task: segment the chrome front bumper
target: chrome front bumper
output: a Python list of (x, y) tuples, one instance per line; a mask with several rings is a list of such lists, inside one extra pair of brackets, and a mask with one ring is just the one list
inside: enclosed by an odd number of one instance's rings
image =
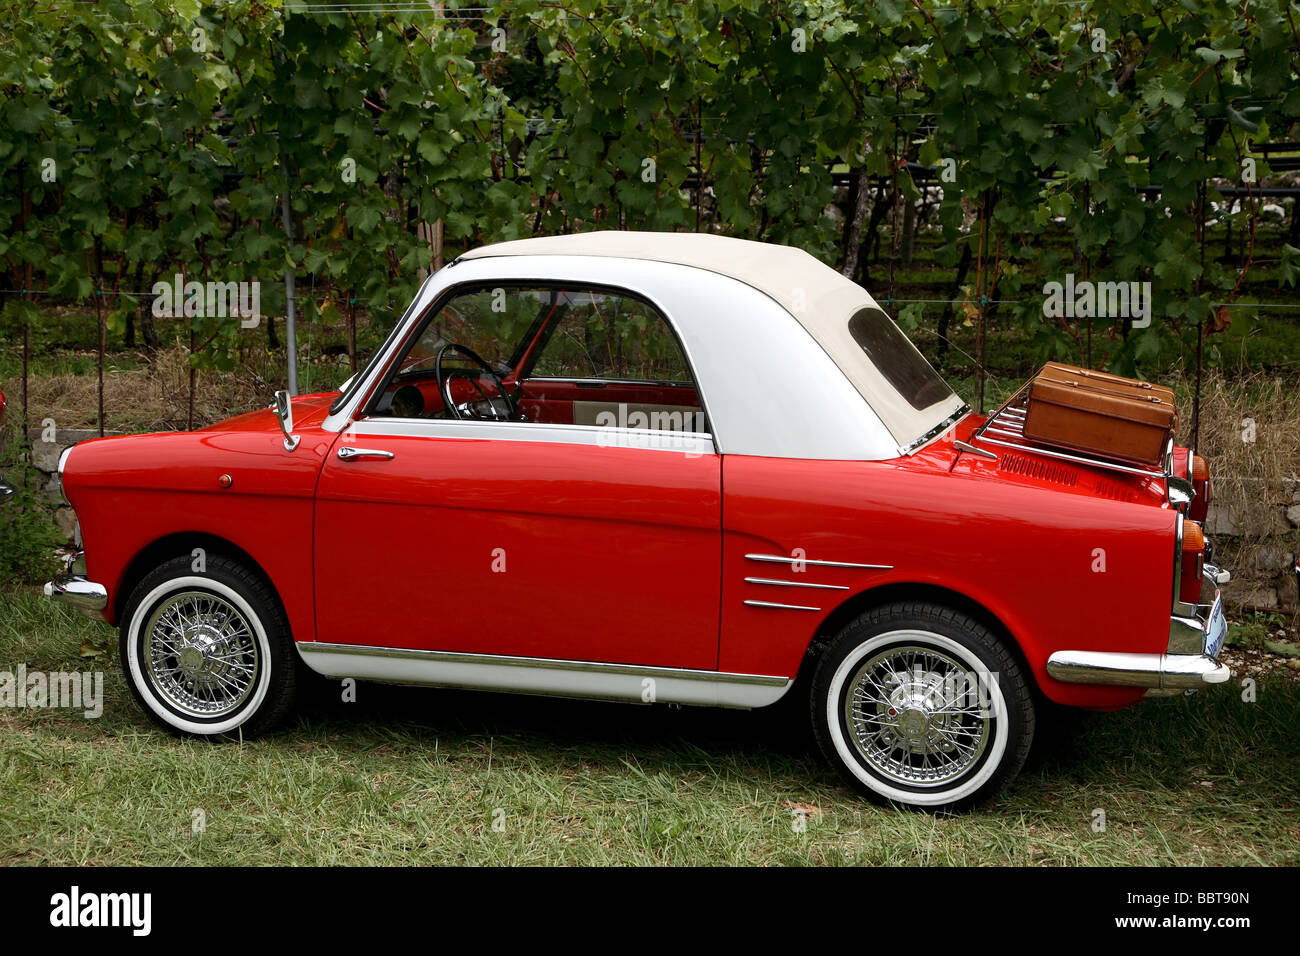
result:
[(108, 604), (108, 593), (105, 586), (87, 579), (83, 552), (78, 552), (67, 559), (65, 570), (56, 575), (53, 580), (45, 584), (44, 593), (47, 598), (76, 607), (89, 617), (96, 620), (102, 620), (101, 612)]
[(1049, 657), (1046, 667), (1049, 676), (1062, 682), (1148, 688), (1148, 696), (1162, 696), (1230, 681), (1231, 669), (1217, 661), (1222, 645), (1212, 646), (1211, 624), (1217, 613), (1221, 615), (1222, 596), (1217, 585), (1230, 579), (1228, 573), (1212, 566), (1206, 569), (1204, 583), (1214, 594), (1212, 604), (1199, 606), (1196, 617), (1172, 615), (1166, 653), (1138, 653), (1103, 651), (1057, 651)]

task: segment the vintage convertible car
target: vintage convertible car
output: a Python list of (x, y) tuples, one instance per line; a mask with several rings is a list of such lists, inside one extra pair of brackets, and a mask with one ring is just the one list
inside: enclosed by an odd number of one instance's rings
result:
[(507, 242), (471, 251), (429, 278), (368, 366), (335, 393), (302, 396), (193, 432), (98, 439), (75, 445), (59, 463), (63, 490), (78, 514), (85, 549), (46, 592), (118, 627), (126, 680), (150, 717), (172, 732), (223, 739), (264, 732), (287, 714), (305, 668), (329, 677), (644, 702), (763, 708), (799, 688), (825, 756), (868, 796), (926, 809), (965, 807), (1001, 789), (1023, 765), (1044, 701), (1103, 711), (1229, 679), (1217, 658), (1225, 631), (1215, 569), (1198, 522), (1209, 492), (1205, 463), (1173, 443), (1157, 468), (1040, 448), (1017, 432), (1014, 401), (990, 416), (973, 414), (864, 290), (800, 250), (706, 235), (608, 232)]

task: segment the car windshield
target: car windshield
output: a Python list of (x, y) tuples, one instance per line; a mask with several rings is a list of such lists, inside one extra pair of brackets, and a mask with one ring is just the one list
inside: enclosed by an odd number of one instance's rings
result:
[(379, 365), (412, 314), (423, 293), (424, 286), (430, 280), (426, 279), (399, 320), (393, 325), (381, 346), (376, 349), (367, 365), (359, 372), (354, 374), (344, 383), (339, 395), (330, 406), (329, 413), (334, 414), (341, 410), (359, 387)]

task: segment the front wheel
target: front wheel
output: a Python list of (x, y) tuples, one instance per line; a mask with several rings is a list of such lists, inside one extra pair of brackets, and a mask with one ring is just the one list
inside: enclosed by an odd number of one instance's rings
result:
[(932, 811), (960, 811), (993, 796), (1013, 778), (1025, 761), (1033, 738), (1035, 715), (1030, 685), (1018, 660), (995, 634), (975, 619), (936, 604), (908, 602), (873, 608), (843, 628), (819, 662), (813, 678), (811, 708), (815, 733), (823, 753), (856, 788), (875, 799)]
[(291, 634), (281, 603), (268, 582), (260, 575), (227, 558), (209, 554), (203, 572), (193, 571), (189, 556), (174, 558), (154, 569), (132, 590), (120, 623), (120, 649), (125, 676), (133, 694), (154, 721), (172, 733), (219, 739), (249, 738), (266, 731), (283, 718), (292, 705), (297, 681)]

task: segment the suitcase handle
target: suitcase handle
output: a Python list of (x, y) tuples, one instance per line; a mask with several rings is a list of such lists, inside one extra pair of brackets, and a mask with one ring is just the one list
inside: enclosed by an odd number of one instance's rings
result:
[[(1153, 395), (1144, 397), (1149, 402), (1159, 404), (1164, 404), (1164, 400), (1158, 396)], [(1075, 387), (1082, 387), (1082, 383), (1075, 381), (1069, 381), (1061, 383)], [(1143, 383), (1145, 387), (1149, 388), (1151, 386), (1147, 383)]]
[(1155, 387), (1153, 383), (1119, 376), (1084, 368), (1071, 368), (1070, 372), (1086, 378), (1090, 378), (1102, 382), (1121, 383), (1130, 386), (1149, 390)]
[[(1149, 390), (1153, 387), (1152, 383), (1136, 380), (1130, 380), (1124, 384)], [(1086, 378), (1092, 378), (1101, 381), (1111, 380), (1109, 376), (1095, 375), (1086, 370), (1080, 370), (1079, 374)]]

